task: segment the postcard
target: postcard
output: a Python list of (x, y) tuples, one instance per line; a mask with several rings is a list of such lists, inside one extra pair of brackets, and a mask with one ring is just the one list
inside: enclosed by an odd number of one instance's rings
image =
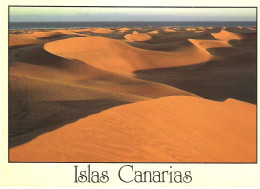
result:
[(260, 170), (258, 158), (257, 88), (258, 36), (258, 3), (254, 1), (248, 2), (244, 1), (232, 2), (219, 1), (214, 3), (190, 3), (162, 1), (140, 3), (92, 1), (88, 2), (41, 1), (3, 1), (2, 6), (2, 48), (1, 113), (1, 173), (2, 186), (173, 186), (260, 186), (259, 178)]

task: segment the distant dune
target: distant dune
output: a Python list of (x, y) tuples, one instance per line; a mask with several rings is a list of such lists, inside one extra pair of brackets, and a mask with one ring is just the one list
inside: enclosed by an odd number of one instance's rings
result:
[(28, 45), (37, 44), (42, 43), (40, 42), (42, 41), (38, 40), (31, 35), (29, 34), (10, 34), (9, 37), (9, 46), (12, 47), (19, 46)]
[(129, 30), (129, 28), (121, 28), (118, 30), (122, 33), (123, 33)]
[(149, 34), (156, 34), (160, 33), (156, 30), (149, 32), (147, 33)]
[(135, 31), (134, 30), (133, 34), (128, 34), (124, 36), (126, 39), (132, 42), (137, 41), (146, 41), (152, 38), (152, 37), (147, 34), (143, 33), (139, 33)]
[(90, 116), (51, 132), (45, 134), (24, 145), (18, 146), (10, 150), (10, 161), (33, 161), (56, 162), (154, 162), (158, 161), (173, 162), (256, 162), (256, 106), (251, 104), (246, 103), (231, 99), (224, 102), (217, 102), (194, 97), (167, 97), (154, 100), (140, 102), (113, 108), (95, 115)]
[(173, 29), (167, 28), (163, 31), (168, 32), (177, 32)]
[(114, 31), (114, 30), (109, 29), (105, 28), (98, 28), (93, 30), (90, 32), (97, 33), (110, 33)]
[(222, 40), (227, 41), (235, 39), (242, 39), (243, 37), (237, 33), (235, 33), (229, 32), (225, 30), (222, 30), (218, 33), (212, 33), (213, 36), (218, 39)]
[(35, 32), (34, 31), (33, 36), (37, 38), (46, 38), (55, 36), (70, 35), (75, 35), (75, 33), (69, 30), (53, 30), (55, 31)]

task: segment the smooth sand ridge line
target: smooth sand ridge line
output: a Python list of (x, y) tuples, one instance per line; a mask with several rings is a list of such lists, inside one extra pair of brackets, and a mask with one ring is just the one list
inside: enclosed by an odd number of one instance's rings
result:
[(153, 31), (147, 33), (150, 34), (158, 34), (160, 32), (156, 30)]
[(106, 109), (123, 104), (152, 99), (164, 96), (184, 95), (197, 96), (193, 94), (164, 84), (138, 79), (121, 75), (96, 68), (82, 62), (75, 60), (70, 60), (50, 53), (44, 50), (43, 44), (10, 49), (9, 56), (9, 81), (9, 102), (10, 113), (9, 122), (10, 146), (15, 146), (33, 139), (40, 134), (49, 131), (54, 128), (62, 126), (70, 121), (74, 121), (86, 116), (100, 111)]
[(44, 46), (45, 50), (56, 55), (67, 58), (79, 60), (84, 62), (94, 67), (112, 72), (129, 75), (133, 72), (139, 70), (143, 70), (161, 68), (173, 67), (197, 64), (206, 62), (206, 61), (210, 60), (213, 56), (206, 52), (193, 45), (181, 48), (171, 52), (161, 52), (155, 51), (136, 48), (125, 43), (121, 41), (116, 40), (103, 37), (87, 37), (85, 38), (79, 37), (75, 38), (71, 38), (47, 43)]
[(143, 33), (139, 33), (134, 31), (133, 34), (128, 34), (123, 37), (125, 38), (129, 41), (131, 42), (138, 41), (147, 41), (151, 39), (152, 37), (150, 35)]
[[(137, 95), (125, 92), (119, 92), (104, 90), (100, 87), (85, 86), (67, 83), (51, 80), (32, 77), (28, 76), (25, 79), (21, 76), (13, 76), (9, 79), (12, 83), (10, 86), (10, 93), (25, 99), (29, 99), (33, 101), (57, 101), (80, 100), (86, 100), (105, 99), (118, 100), (132, 102), (151, 99), (152, 98)], [(180, 93), (181, 95), (181, 90), (176, 89), (176, 94)]]
[[(164, 96), (183, 95), (194, 95), (190, 93), (179, 89), (155, 82), (147, 81), (110, 72), (96, 68), (88, 64), (74, 60), (70, 60), (50, 53), (44, 50), (43, 45), (37, 45), (39, 46), (25, 47), (19, 50), (13, 50), (10, 54), (13, 58), (9, 60), (11, 65), (10, 70), (10, 76), (16, 76), (22, 78), (26, 75), (26, 78), (34, 78), (51, 82), (77, 87), (81, 87), (110, 92), (130, 94), (140, 96), (152, 98), (156, 98)], [(38, 58), (37, 62), (33, 61)]]
[(66, 29), (62, 30), (55, 30), (51, 31), (35, 32), (34, 31), (33, 36), (37, 38), (46, 38), (55, 36), (68, 35), (77, 35), (77, 34), (70, 30), (65, 30)]
[(226, 41), (216, 40), (202, 40), (192, 39), (188, 39), (189, 41), (202, 50), (209, 54), (210, 54), (207, 50), (207, 49), (214, 48), (227, 47), (231, 47), (231, 45), (229, 45)]
[(164, 29), (165, 32), (176, 32), (176, 30), (168, 28)]
[[(141, 80), (133, 78), (126, 78), (122, 76), (115, 76), (117, 75), (103, 73), (104, 77), (100, 76), (98, 70), (92, 69), (97, 78), (89, 78), (81, 77), (81, 72), (77, 72), (69, 74), (65, 72), (54, 69), (50, 69), (40, 66), (24, 65), (20, 64), (15, 67), (10, 69), (10, 73), (12, 83), (10, 85), (10, 93), (19, 94), (20, 97), (24, 97), (40, 101), (46, 100), (50, 101), (59, 100), (92, 100), (97, 98), (102, 99), (110, 99), (134, 102), (138, 100), (145, 100), (153, 98), (157, 98), (162, 96), (177, 95), (197, 96), (191, 93), (172, 87), (163, 84)], [(41, 76), (38, 72), (46, 72)]]
[(122, 33), (126, 33), (125, 32), (131, 29), (128, 28), (120, 28), (118, 31)]
[(39, 40), (35, 38), (30, 34), (10, 34), (9, 37), (9, 46), (12, 47), (26, 45), (37, 44), (41, 43), (41, 40)]
[(200, 98), (179, 96), (180, 97), (167, 97), (125, 105), (115, 107), (82, 119), (51, 132), (46, 133), (27, 143), (10, 149), (10, 161), (35, 162), (33, 161), (56, 162), (160, 162), (256, 162), (256, 106), (251, 104), (231, 99), (221, 102), (212, 101)]
[(237, 39), (239, 40), (244, 38), (243, 37), (241, 34), (240, 34), (227, 31), (223, 29), (218, 33), (211, 33), (212, 36), (216, 38), (221, 40), (226, 41)]
[(97, 28), (93, 30), (90, 31), (93, 33), (98, 33), (102, 34), (107, 33), (111, 33), (115, 31), (108, 28)]

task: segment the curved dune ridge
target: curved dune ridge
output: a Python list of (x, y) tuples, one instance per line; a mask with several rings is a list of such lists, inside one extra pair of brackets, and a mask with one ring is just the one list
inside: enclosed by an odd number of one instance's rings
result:
[(196, 31), (196, 28), (192, 27), (187, 27), (189, 28), (185, 28), (185, 30), (190, 31)]
[[(119, 100), (125, 95), (135, 95), (141, 99), (150, 98), (157, 98), (162, 96), (175, 95), (193, 95), (193, 94), (162, 84), (133, 78), (99, 69), (75, 60), (69, 60), (49, 53), (44, 50), (41, 45), (37, 47), (26, 47), (22, 52), (21, 50), (16, 53), (12, 54), (14, 57), (18, 57), (17, 60), (11, 60), (10, 63), (15, 65), (10, 67), (10, 75), (13, 82), (10, 83), (10, 91), (14, 90), (14, 93), (35, 100), (82, 100), (112, 98)], [(37, 59), (39, 60), (35, 64), (31, 64), (31, 61)], [(75, 89), (69, 92), (70, 89)]]
[(147, 33), (150, 34), (158, 34), (160, 32), (156, 30), (153, 31)]
[(128, 31), (130, 29), (128, 28), (121, 28), (120, 27), (119, 32), (124, 33)]
[(214, 40), (201, 40), (193, 39), (189, 39), (189, 41), (202, 50), (209, 54), (211, 54), (206, 50), (212, 48), (227, 47), (231, 47), (231, 45), (229, 45), (226, 41)]
[(137, 41), (146, 41), (151, 39), (152, 37), (147, 34), (143, 33), (139, 33), (135, 31), (134, 30), (133, 34), (128, 34), (123, 37), (127, 39), (127, 40), (132, 42)]
[(75, 33), (70, 30), (65, 30), (66, 29), (62, 30), (55, 30), (51, 31), (35, 32), (34, 31), (33, 36), (37, 38), (46, 38), (55, 36), (70, 35), (75, 35)]
[(200, 98), (199, 97), (167, 97), (125, 105), (119, 106), (82, 119), (58, 129), (40, 136), (34, 140), (22, 145), (10, 149), (10, 161), (26, 161), (63, 162), (155, 162), (159, 161), (174, 162), (256, 162), (256, 106), (254, 105), (231, 99), (221, 102), (217, 102)]
[(164, 29), (165, 32), (176, 32), (176, 30), (168, 28)]
[(9, 37), (9, 46), (12, 47), (19, 46), (28, 45), (37, 44), (41, 43), (41, 41), (35, 38), (30, 34), (10, 34)]
[(240, 34), (227, 31), (223, 29), (218, 33), (212, 33), (211, 35), (216, 38), (222, 40), (227, 41), (237, 39), (243, 39), (243, 36)]
[(114, 30), (107, 28), (97, 28), (93, 30), (90, 31), (93, 33), (97, 33), (101, 34), (110, 33), (114, 32)]
[(51, 130), (56, 126), (61, 126), (68, 122), (74, 121), (78, 119), (99, 111), (123, 104), (156, 98), (164, 96), (184, 95), (197, 96), (193, 94), (164, 84), (134, 78), (110, 72), (93, 67), (80, 61), (68, 59), (54, 55), (44, 50), (43, 45), (36, 45), (19, 48), (11, 49), (10, 54), (9, 97), (10, 101), (9, 106), (10, 110), (9, 129), (11, 137), (9, 143), (11, 147), (28, 141), (39, 135), (34, 132), (44, 130), (44, 132)]
[(131, 46), (123, 42), (117, 40), (100, 37), (87, 37), (85, 38), (79, 37), (75, 38), (72, 38), (61, 40), (56, 41), (45, 44), (44, 48), (49, 52), (59, 56), (71, 59), (76, 59), (84, 62), (92, 66), (105, 70), (122, 74), (128, 74), (135, 71), (140, 70), (144, 70), (151, 69), (172, 67), (189, 65), (201, 63), (210, 60), (213, 56), (209, 54), (197, 47), (193, 45), (181, 48), (171, 52), (162, 52), (140, 49)]

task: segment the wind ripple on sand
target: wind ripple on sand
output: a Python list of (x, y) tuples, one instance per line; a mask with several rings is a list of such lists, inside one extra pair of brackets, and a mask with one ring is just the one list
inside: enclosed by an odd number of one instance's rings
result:
[(23, 145), (10, 149), (10, 161), (21, 161), (72, 162), (152, 162), (156, 161), (173, 162), (256, 162), (256, 106), (251, 104), (231, 99), (229, 99), (224, 102), (218, 102), (195, 97), (188, 97), (180, 96), (178, 97), (167, 97), (125, 105), (119, 106), (85, 118), (73, 123), (64, 126), (52, 132), (46, 133), (31, 141)]

